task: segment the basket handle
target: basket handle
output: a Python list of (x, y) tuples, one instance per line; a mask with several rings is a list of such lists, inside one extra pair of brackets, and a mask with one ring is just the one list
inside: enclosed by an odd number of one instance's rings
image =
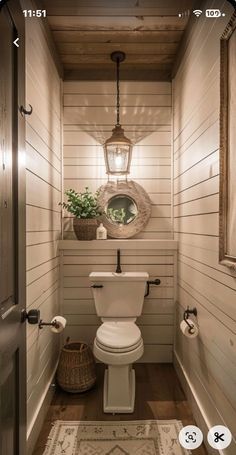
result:
[(84, 345), (85, 344), (81, 343), (79, 352), (81, 353), (84, 347)]
[(69, 335), (66, 339), (66, 344), (69, 344), (70, 340), (70, 339)]

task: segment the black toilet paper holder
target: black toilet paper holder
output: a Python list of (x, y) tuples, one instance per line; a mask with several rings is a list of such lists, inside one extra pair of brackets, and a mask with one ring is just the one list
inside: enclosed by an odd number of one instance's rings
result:
[(39, 329), (43, 329), (43, 326), (49, 326), (54, 327), (58, 329), (61, 326), (59, 325), (57, 320), (55, 320), (52, 322), (45, 322), (41, 319), (39, 322)]
[(194, 326), (188, 322), (188, 318), (190, 314), (194, 314), (192, 315), (197, 316), (197, 310), (195, 306), (193, 309), (190, 309), (188, 306), (187, 308), (184, 312), (183, 319), (184, 317), (184, 320), (188, 326), (189, 327), (188, 331), (191, 335), (193, 332)]

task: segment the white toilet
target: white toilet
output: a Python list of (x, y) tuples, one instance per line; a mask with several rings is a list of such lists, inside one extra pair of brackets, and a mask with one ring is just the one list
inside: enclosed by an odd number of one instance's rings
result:
[(135, 322), (137, 317), (141, 315), (143, 305), (146, 283), (149, 277), (148, 273), (144, 272), (126, 272), (122, 273), (104, 272), (94, 272), (89, 275), (92, 285), (93, 293), (97, 315), (102, 318), (102, 325), (98, 328), (94, 342), (93, 352), (96, 358), (109, 366), (105, 371), (104, 384), (104, 394), (103, 401), (105, 413), (132, 413), (134, 409), (135, 393), (135, 372), (132, 368), (132, 363), (138, 360), (144, 353), (143, 341), (140, 330)]

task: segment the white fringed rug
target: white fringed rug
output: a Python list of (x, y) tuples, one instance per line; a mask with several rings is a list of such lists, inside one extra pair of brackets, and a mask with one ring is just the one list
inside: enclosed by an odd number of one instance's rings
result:
[(55, 421), (49, 436), (46, 448), (44, 455), (188, 455), (192, 453), (186, 450), (181, 447), (178, 441), (178, 434), (182, 427), (182, 423), (177, 420), (146, 420), (142, 421)]

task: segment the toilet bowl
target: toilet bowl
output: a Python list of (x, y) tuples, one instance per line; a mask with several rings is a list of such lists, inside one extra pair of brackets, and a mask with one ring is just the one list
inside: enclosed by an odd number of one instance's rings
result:
[(131, 413), (134, 411), (135, 396), (135, 372), (131, 365), (142, 357), (144, 350), (143, 341), (140, 330), (136, 324), (136, 317), (141, 314), (143, 303), (146, 282), (148, 278), (148, 273), (128, 273), (116, 274), (108, 272), (103, 272), (96, 273), (94, 272), (90, 274), (90, 280), (95, 284), (92, 286), (97, 314), (102, 318), (102, 325), (98, 328), (94, 342), (93, 351), (96, 358), (107, 365), (104, 378), (103, 408), (105, 413)]
[(139, 359), (143, 352), (143, 342), (140, 330), (134, 322), (109, 321), (104, 323), (98, 328), (94, 342), (94, 353), (99, 360), (105, 363), (110, 363), (115, 365), (122, 364), (131, 363)]
[(104, 412), (111, 413), (132, 413), (134, 410), (135, 394), (135, 372), (132, 368), (132, 363), (136, 361), (142, 356), (144, 351), (143, 342), (140, 331), (134, 322), (109, 322), (102, 323), (98, 330), (94, 342), (93, 352), (96, 358), (102, 362), (108, 365), (104, 379), (103, 404)]

